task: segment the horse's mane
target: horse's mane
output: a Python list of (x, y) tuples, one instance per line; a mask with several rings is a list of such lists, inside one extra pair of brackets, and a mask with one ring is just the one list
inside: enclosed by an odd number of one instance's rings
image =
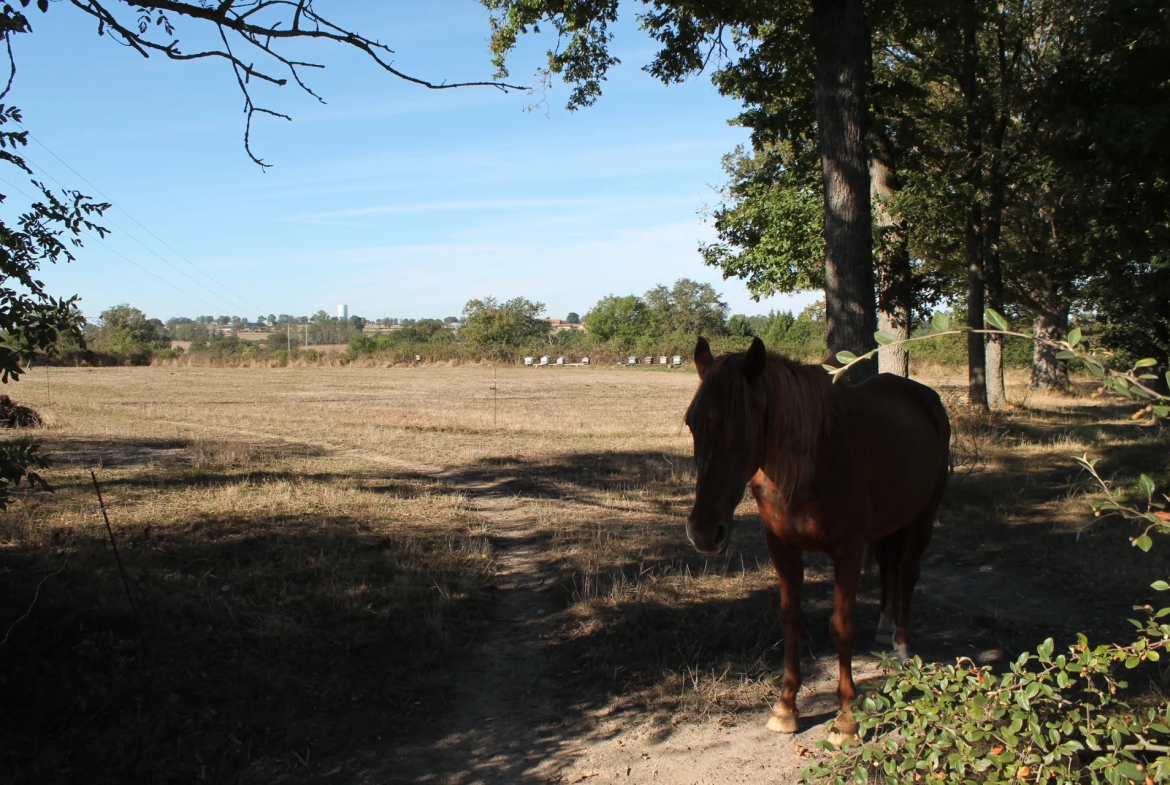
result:
[(833, 391), (833, 381), (821, 366), (803, 364), (778, 354), (769, 353), (761, 379), (768, 399), (768, 414), (764, 436), (766, 445), (764, 472), (789, 502), (794, 502), (808, 491), (812, 483), (822, 447), (830, 427), (833, 408), (830, 398)]
[[(812, 483), (823, 444), (831, 426), (835, 408), (832, 401), (833, 385), (829, 375), (819, 365), (806, 365), (781, 355), (769, 352), (758, 383), (762, 385), (768, 408), (765, 429), (765, 457), (764, 472), (788, 502), (796, 502), (807, 493)], [(743, 370), (746, 352), (719, 356), (708, 370), (688, 414), (688, 423), (700, 405), (743, 406), (743, 427), (752, 428), (755, 424), (749, 414), (749, 388)], [(735, 413), (728, 411), (727, 428), (737, 427)]]

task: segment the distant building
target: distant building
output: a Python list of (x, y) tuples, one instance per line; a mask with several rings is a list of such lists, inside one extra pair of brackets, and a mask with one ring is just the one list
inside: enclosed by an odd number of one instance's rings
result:
[(337, 318), (342, 319), (348, 319), (348, 306), (345, 304), (338, 304), (337, 309)]
[(587, 327), (581, 323), (570, 323), (558, 318), (546, 318), (546, 320), (551, 326), (552, 330), (557, 332), (564, 331), (584, 331)]
[(381, 325), (371, 322), (366, 324), (362, 328), (363, 334), (376, 336), (386, 334), (386, 333), (402, 329), (402, 325)]

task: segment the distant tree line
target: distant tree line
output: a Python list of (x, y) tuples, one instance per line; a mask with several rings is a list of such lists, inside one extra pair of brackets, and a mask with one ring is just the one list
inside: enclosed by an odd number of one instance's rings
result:
[[(690, 353), (699, 334), (709, 338), (720, 350), (739, 350), (757, 335), (773, 350), (807, 362), (821, 362), (827, 358), (827, 324), (823, 300), (797, 313), (778, 311), (756, 315), (733, 314), (712, 286), (684, 278), (669, 286), (659, 285), (640, 295), (607, 295), (584, 314), (568, 313), (559, 326), (544, 316), (545, 304), (520, 297), (504, 300), (488, 297), (468, 301), (460, 317), (368, 319), (355, 315), (342, 320), (323, 310), (311, 316), (270, 315), (252, 321), (234, 316), (174, 317), (163, 322), (126, 303), (106, 309), (92, 322), (81, 317), (83, 341), (64, 336), (55, 349), (64, 361), (96, 364), (147, 363), (154, 359), (173, 359), (186, 354), (238, 360), (260, 360), (280, 364), (293, 357), (305, 357), (322, 345), (346, 346), (347, 356), (382, 355), (402, 360), (473, 359), (519, 360), (524, 355), (556, 354), (605, 360)], [(910, 351), (921, 362), (960, 366), (965, 360), (965, 344), (959, 335), (914, 345)], [(1028, 341), (1010, 343), (1005, 363), (1014, 367), (1026, 366), (1031, 358)]]

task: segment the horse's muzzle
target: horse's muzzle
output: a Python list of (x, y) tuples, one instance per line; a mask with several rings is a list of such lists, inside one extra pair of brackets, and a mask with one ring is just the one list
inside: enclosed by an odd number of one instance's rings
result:
[(720, 554), (726, 550), (730, 541), (730, 524), (719, 522), (713, 527), (697, 527), (689, 519), (686, 527), (688, 538), (698, 552), (710, 554)]

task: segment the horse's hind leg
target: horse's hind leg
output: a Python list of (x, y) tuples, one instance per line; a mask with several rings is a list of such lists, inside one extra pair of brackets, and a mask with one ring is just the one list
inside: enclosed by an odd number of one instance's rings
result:
[(803, 562), (801, 551), (783, 545), (770, 530), (765, 529), (765, 536), (770, 555), (778, 575), (780, 587), (785, 659), (785, 668), (780, 699), (772, 709), (772, 715), (767, 724), (768, 729), (776, 732), (797, 733), (799, 716), (796, 704), (796, 696), (801, 685), (800, 646), (803, 633), (804, 619), (801, 609), (801, 592), (803, 581)]
[(879, 644), (891, 645), (896, 625), (897, 611), (899, 603), (898, 582), (899, 568), (903, 553), (903, 532), (897, 531), (871, 544), (880, 568), (881, 591), (880, 616), (875, 638)]
[(920, 515), (905, 528), (905, 535), (900, 562), (897, 570), (896, 599), (897, 603), (896, 626), (893, 635), (893, 645), (895, 656), (902, 660), (909, 659), (909, 649), (908, 626), (911, 597), (920, 574), (921, 559), (932, 536), (935, 508), (931, 507)]
[(834, 555), (835, 603), (830, 629), (839, 653), (839, 681), (838, 686), (839, 712), (830, 729), (830, 741), (837, 743), (846, 738), (856, 737), (858, 725), (853, 715), (853, 704), (856, 694), (852, 673), (852, 656), (855, 637), (854, 606), (860, 574), (861, 547), (846, 547)]

